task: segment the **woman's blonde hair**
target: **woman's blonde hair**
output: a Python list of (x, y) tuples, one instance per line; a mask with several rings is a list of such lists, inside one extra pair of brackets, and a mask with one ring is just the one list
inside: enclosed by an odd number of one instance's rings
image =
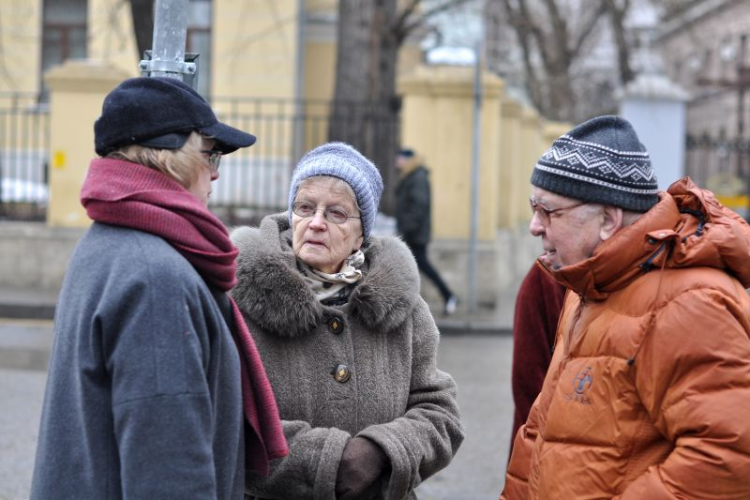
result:
[(108, 154), (108, 158), (120, 159), (143, 165), (161, 172), (187, 188), (197, 180), (198, 174), (197, 166), (204, 167), (196, 164), (196, 156), (202, 154), (201, 151), (208, 148), (204, 145), (205, 137), (193, 131), (180, 149), (155, 149), (135, 144), (124, 146)]

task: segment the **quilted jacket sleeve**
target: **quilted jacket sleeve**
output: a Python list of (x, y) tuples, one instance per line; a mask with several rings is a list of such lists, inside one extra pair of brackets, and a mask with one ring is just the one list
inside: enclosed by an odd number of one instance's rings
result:
[(451, 376), (436, 368), (439, 333), (424, 301), (420, 301), (415, 310), (411, 390), (405, 415), (385, 424), (369, 426), (358, 434), (379, 444), (390, 460), (391, 472), (387, 485), (385, 499), (392, 500), (406, 498), (408, 493), (425, 479), (448, 465), (457, 451), (464, 438), (463, 427), (459, 419), (459, 413), (456, 397), (456, 385)]
[(675, 447), (662, 463), (653, 467), (632, 483), (619, 498), (624, 499), (667, 499), (688, 498), (747, 499), (750, 491), (750, 374), (749, 302), (738, 284), (736, 293), (727, 293), (727, 289), (703, 288), (686, 291), (667, 303), (657, 314), (655, 326), (649, 333), (636, 360), (636, 384), (643, 403), (659, 430)]

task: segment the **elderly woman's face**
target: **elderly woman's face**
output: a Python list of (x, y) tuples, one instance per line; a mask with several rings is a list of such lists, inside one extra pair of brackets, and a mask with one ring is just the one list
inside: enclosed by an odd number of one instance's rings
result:
[(298, 191), (294, 202), (304, 202), (318, 209), (313, 216), (305, 218), (292, 214), (293, 244), (294, 253), (302, 261), (315, 269), (327, 273), (334, 273), (338, 271), (346, 258), (361, 247), (363, 241), (361, 221), (357, 218), (350, 218), (340, 225), (329, 221), (324, 216), (325, 209), (336, 208), (342, 209), (350, 216), (359, 216), (353, 194), (339, 184), (338, 178), (323, 177), (304, 180)]

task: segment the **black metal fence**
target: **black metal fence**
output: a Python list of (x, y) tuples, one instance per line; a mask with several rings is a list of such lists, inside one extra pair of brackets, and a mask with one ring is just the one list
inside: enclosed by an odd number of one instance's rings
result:
[(49, 131), (49, 115), (47, 107), (39, 104), (38, 93), (0, 93), (0, 218), (40, 220), (44, 218), (48, 199)]
[[(305, 152), (327, 141), (332, 110), (331, 101), (249, 98), (214, 98), (211, 104), (221, 121), (256, 135), (258, 139), (254, 147), (242, 149), (222, 159), (219, 179), (214, 183), (210, 203), (211, 208), (230, 224), (255, 220), (269, 213), (285, 210), (291, 171), (299, 159)], [(49, 111), (37, 104), (37, 96), (30, 94), (0, 94), (0, 177), (4, 183), (0, 197), (0, 216), (7, 218), (43, 218), (46, 210), (49, 154)], [(366, 103), (353, 103), (342, 110), (338, 108), (336, 120), (363, 122), (365, 130), (378, 130), (382, 127), (399, 127), (392, 118), (371, 111), (373, 105)], [(379, 145), (372, 140), (359, 146), (366, 156), (373, 157)], [(339, 138), (354, 144), (363, 143), (355, 137)]]
[[(253, 147), (237, 151), (222, 160), (221, 177), (215, 182), (210, 203), (213, 209), (231, 221), (236, 218), (255, 217), (286, 209), (290, 175), (297, 162), (305, 152), (329, 140), (329, 128), (332, 118), (346, 124), (343, 135), (335, 138), (355, 145), (368, 157), (375, 160), (387, 146), (377, 139), (388, 136), (382, 131), (387, 130), (398, 137), (400, 119), (378, 109), (377, 105), (367, 102), (352, 102), (336, 108), (335, 116), (331, 100), (302, 100), (255, 98), (214, 98), (211, 103), (220, 120), (257, 136), (258, 140)], [(386, 180), (390, 165), (380, 165)]]
[(720, 201), (746, 218), (750, 217), (750, 140), (742, 139), (713, 138), (707, 135), (693, 136), (688, 135), (686, 140), (685, 171), (699, 186), (712, 190)]
[(701, 186), (707, 186), (713, 183), (713, 179), (733, 177), (737, 179), (750, 179), (750, 140), (731, 139), (711, 137), (707, 135), (697, 136), (688, 135), (686, 139), (685, 172)]

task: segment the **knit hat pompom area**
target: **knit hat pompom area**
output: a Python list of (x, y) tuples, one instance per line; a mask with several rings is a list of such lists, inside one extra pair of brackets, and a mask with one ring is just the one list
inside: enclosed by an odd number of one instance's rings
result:
[(580, 124), (554, 141), (550, 149), (538, 160), (531, 178), (532, 185), (560, 195), (587, 202), (614, 206), (637, 212), (645, 212), (658, 202), (658, 183), (647, 150), (641, 143), (632, 125), (620, 116), (600, 116)]
[(381, 175), (377, 167), (352, 146), (339, 142), (332, 142), (320, 146), (310, 151), (300, 160), (292, 175), (288, 201), (288, 210), (290, 225), (292, 220), (292, 207), (302, 180), (315, 176), (329, 176), (341, 179), (351, 187), (355, 194), (357, 203), (359, 207), (364, 240), (368, 240), (375, 222), (381, 195), (383, 191), (383, 183)]

